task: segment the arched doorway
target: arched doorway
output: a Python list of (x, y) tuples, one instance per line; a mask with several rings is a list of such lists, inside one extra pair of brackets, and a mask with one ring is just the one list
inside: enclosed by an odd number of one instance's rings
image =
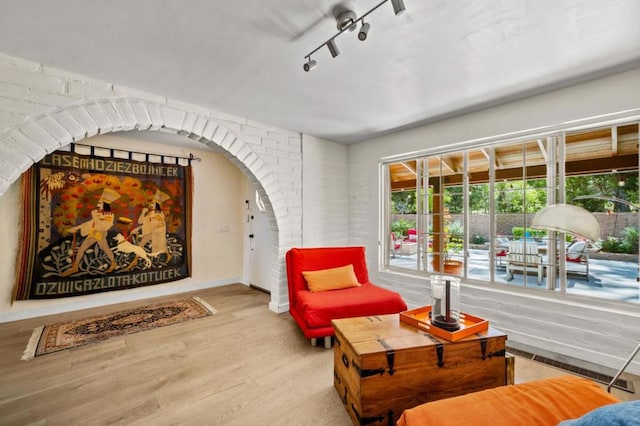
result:
[[(301, 231), (295, 226), (296, 220), (289, 220), (291, 216), (287, 207), (287, 199), (291, 197), (280, 187), (277, 174), (252, 146), (243, 139), (241, 132), (232, 131), (223, 122), (199, 113), (138, 98), (119, 97), (87, 102), (53, 110), (24, 122), (3, 134), (4, 143), (17, 149), (23, 154), (28, 152), (28, 157), (33, 161), (38, 161), (51, 151), (96, 135), (119, 131), (135, 130), (164, 131), (215, 148), (237, 166), (251, 182), (256, 182), (262, 193), (271, 224), (271, 237), (274, 248), (272, 260), (280, 266), (284, 265), (284, 249), (280, 248), (284, 229), (288, 241), (299, 241)], [(284, 267), (276, 267), (272, 275), (270, 310), (281, 312), (288, 310), (286, 278)], [(22, 172), (31, 165), (26, 161), (16, 167), (18, 172)], [(21, 173), (14, 173), (11, 181), (17, 181)], [(7, 188), (0, 188), (0, 194)]]

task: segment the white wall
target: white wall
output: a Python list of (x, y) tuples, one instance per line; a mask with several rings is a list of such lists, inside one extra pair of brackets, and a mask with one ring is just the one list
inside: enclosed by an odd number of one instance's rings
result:
[[(349, 146), (349, 243), (366, 245), (369, 265), (377, 265), (380, 229), (379, 198), (379, 160), (384, 157), (514, 132), (633, 109), (640, 107), (640, 68), (628, 72), (503, 105)], [(488, 318), (491, 324), (510, 334), (508, 343), (557, 353), (564, 356), (617, 369), (638, 343), (640, 326), (640, 307), (636, 304), (617, 304), (603, 301), (574, 298), (553, 294), (551, 299), (542, 296), (536, 291), (513, 291), (507, 286), (466, 285), (462, 291), (463, 310)], [(393, 274), (370, 267), (371, 280), (399, 291), (412, 307), (429, 304), (429, 283), (424, 279)], [(640, 360), (636, 360), (629, 369), (640, 374)]]
[[(213, 151), (165, 145), (135, 140), (135, 150), (142, 152), (157, 152), (188, 157), (191, 152), (203, 161), (192, 161), (194, 176), (192, 223), (193, 227), (192, 250), (192, 276), (185, 280), (132, 289), (62, 299), (17, 301), (11, 304), (11, 299), (19, 237), (19, 217), (21, 209), (20, 182), (15, 182), (0, 200), (0, 213), (4, 219), (0, 223), (0, 235), (6, 236), (0, 247), (0, 322), (120, 302), (147, 298), (190, 290), (240, 282), (242, 273), (243, 231), (242, 213), (245, 206), (242, 189), (246, 180), (238, 168), (222, 155)], [(132, 140), (109, 135), (90, 138), (91, 145), (119, 149), (132, 149)], [(229, 232), (221, 232), (221, 227), (228, 227)]]
[(345, 145), (335, 143), (304, 134), (302, 143), (303, 159), (303, 227), (302, 246), (307, 247), (336, 246), (348, 245), (348, 230), (347, 225), (348, 207), (347, 192), (348, 182), (347, 149)]

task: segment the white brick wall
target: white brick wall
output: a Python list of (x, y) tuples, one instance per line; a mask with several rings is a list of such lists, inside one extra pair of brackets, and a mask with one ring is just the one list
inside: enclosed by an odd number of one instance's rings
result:
[(306, 135), (303, 138), (303, 173), (304, 177), (303, 198), (303, 246), (307, 247), (330, 246), (343, 246), (348, 244), (348, 236), (347, 219), (348, 215), (347, 188), (348, 176), (346, 156), (347, 146), (326, 141)]
[(49, 153), (74, 141), (114, 131), (141, 130), (160, 130), (183, 135), (211, 146), (220, 146), (228, 151), (224, 152), (249, 178), (262, 186), (267, 203), (271, 208), (274, 239), (279, 257), (272, 285), (271, 309), (280, 313), (288, 308), (287, 285), (284, 264), (284, 254), (288, 248), (301, 243), (302, 204), (301, 197), (301, 137), (297, 133), (189, 104), (64, 71), (51, 68), (0, 53), (0, 187), (0, 196), (33, 164)]

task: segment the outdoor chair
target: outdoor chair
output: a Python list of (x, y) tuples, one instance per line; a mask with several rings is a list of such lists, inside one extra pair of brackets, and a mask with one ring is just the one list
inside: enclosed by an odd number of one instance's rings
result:
[(568, 273), (581, 274), (585, 274), (587, 282), (589, 279), (589, 258), (588, 245), (586, 241), (579, 240), (571, 243), (566, 250), (566, 268)]
[(393, 258), (395, 258), (397, 253), (401, 253), (402, 244), (401, 240), (397, 239), (397, 238), (394, 232), (391, 232), (391, 253)]
[(510, 240), (506, 237), (501, 236), (497, 236), (495, 239), (496, 248), (498, 248), (506, 250), (509, 248), (509, 244)]
[(500, 267), (501, 268), (505, 267), (505, 262), (508, 254), (508, 250), (504, 249), (497, 249), (495, 253), (496, 267)]
[(503, 268), (505, 267), (505, 261), (507, 257), (509, 246), (509, 239), (505, 237), (496, 237), (495, 242), (495, 263), (496, 267)]
[(506, 257), (506, 269), (507, 281), (511, 281), (513, 278), (513, 271), (520, 271), (524, 274), (528, 272), (533, 272), (537, 274), (537, 282), (539, 286), (541, 284), (544, 272), (544, 266), (542, 260), (542, 255), (539, 253), (537, 244), (529, 242), (525, 243), (524, 241), (510, 241), (509, 246), (509, 251)]

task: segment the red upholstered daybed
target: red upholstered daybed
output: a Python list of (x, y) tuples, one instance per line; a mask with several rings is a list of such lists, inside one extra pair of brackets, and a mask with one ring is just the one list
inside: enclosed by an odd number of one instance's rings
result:
[[(312, 339), (335, 335), (330, 320), (342, 318), (398, 313), (407, 309), (407, 305), (398, 293), (374, 285), (369, 280), (364, 247), (349, 247), (293, 248), (287, 252), (286, 257), (289, 297), (289, 311), (306, 337)], [(302, 272), (324, 270), (352, 264), (359, 286), (335, 290), (310, 292)]]

